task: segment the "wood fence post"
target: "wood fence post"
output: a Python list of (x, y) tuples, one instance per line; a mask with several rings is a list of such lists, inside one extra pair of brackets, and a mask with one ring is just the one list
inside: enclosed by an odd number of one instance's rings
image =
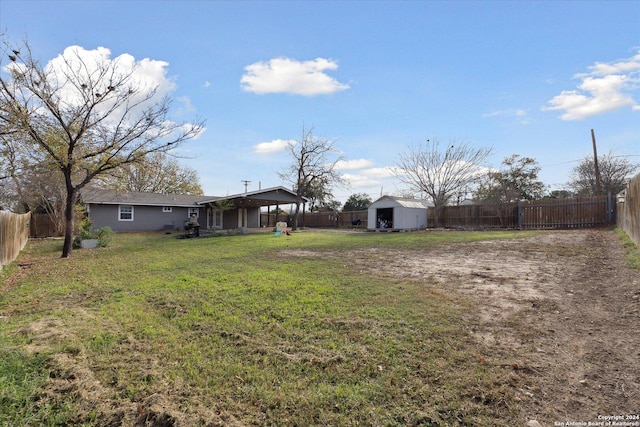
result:
[(523, 220), (522, 215), (523, 215), (522, 210), (521, 202), (522, 201), (518, 200), (517, 207), (517, 215), (518, 229), (522, 229), (523, 224)]

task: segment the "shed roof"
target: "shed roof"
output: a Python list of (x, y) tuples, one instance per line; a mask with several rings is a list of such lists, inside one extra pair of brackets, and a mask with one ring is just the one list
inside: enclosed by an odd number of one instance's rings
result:
[(381, 205), (393, 205), (402, 207), (409, 208), (425, 209), (434, 205), (431, 201), (424, 199), (416, 199), (404, 198), (392, 196), (383, 196), (372, 203), (370, 207), (375, 207), (376, 204)]

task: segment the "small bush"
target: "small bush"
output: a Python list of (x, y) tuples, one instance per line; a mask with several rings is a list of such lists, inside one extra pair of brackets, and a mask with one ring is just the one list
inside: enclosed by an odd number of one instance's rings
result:
[(110, 244), (113, 233), (113, 231), (110, 227), (106, 226), (95, 230), (94, 234), (98, 240), (98, 246), (101, 247), (106, 247)]
[(73, 244), (74, 248), (81, 248), (81, 240), (94, 239), (98, 239), (98, 247), (106, 247), (110, 244), (113, 232), (111, 228), (107, 226), (94, 230), (93, 225), (89, 218), (84, 218), (79, 225), (79, 231), (78, 236), (75, 237)]

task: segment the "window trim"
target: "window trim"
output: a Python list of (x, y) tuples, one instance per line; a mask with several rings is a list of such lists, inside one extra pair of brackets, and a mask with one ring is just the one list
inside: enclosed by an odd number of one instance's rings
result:
[[(118, 208), (118, 221), (125, 221), (130, 222), (134, 221), (134, 206), (132, 205), (119, 205)], [(123, 218), (123, 213), (128, 214), (129, 212), (123, 212), (123, 208), (130, 208), (130, 211), (131, 218)]]

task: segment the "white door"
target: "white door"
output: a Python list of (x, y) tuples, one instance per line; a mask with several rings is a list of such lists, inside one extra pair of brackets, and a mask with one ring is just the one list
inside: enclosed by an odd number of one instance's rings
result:
[(223, 229), (223, 211), (218, 209), (213, 209), (209, 208), (207, 218), (207, 228)]

